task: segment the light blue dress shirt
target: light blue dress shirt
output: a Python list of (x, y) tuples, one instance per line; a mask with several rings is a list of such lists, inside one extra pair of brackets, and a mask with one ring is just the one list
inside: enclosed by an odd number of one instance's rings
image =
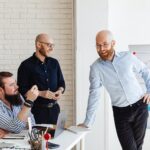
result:
[(110, 61), (103, 61), (103, 60), (99, 58), (91, 65), (90, 72), (89, 81), (90, 79), (90, 85), (88, 103), (86, 117), (84, 123), (86, 125), (90, 127), (94, 122), (95, 118), (96, 111), (99, 104), (100, 96), (100, 89), (102, 85), (105, 87), (108, 92), (110, 96), (112, 105), (115, 106), (119, 107), (123, 107), (134, 104), (136, 102), (143, 97), (145, 93), (142, 89), (137, 79), (137, 75), (138, 75), (143, 78), (144, 81), (147, 89), (147, 93), (150, 93), (150, 71), (146, 65), (142, 62), (134, 55), (129, 52), (119, 52), (117, 53), (116, 53), (112, 62)]

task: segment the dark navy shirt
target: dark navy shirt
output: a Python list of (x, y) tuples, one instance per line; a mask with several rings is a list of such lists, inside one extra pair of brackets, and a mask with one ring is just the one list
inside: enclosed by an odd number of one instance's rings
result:
[[(65, 90), (65, 83), (61, 69), (59, 63), (56, 59), (49, 57), (46, 58), (44, 63), (39, 60), (35, 55), (35, 52), (31, 57), (22, 62), (18, 70), (18, 77), (17, 79), (19, 87), (19, 91), (23, 96), (33, 85), (37, 85), (39, 90), (41, 91), (45, 90), (49, 90), (54, 92), (58, 90), (59, 87), (63, 87)], [(42, 104), (47, 104), (50, 102), (54, 102), (54, 100), (48, 100), (44, 98), (40, 97), (39, 96), (35, 102), (35, 103)]]

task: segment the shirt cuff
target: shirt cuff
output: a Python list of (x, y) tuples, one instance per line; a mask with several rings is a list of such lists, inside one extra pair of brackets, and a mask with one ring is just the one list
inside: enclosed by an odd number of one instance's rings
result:
[(89, 128), (91, 128), (93, 123), (90, 122), (90, 120), (85, 119), (84, 124), (86, 126)]

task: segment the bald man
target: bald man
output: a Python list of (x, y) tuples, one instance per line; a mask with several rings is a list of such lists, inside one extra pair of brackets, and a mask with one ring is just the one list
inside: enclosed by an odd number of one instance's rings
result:
[(40, 34), (36, 36), (35, 43), (36, 50), (35, 52), (31, 57), (23, 61), (19, 67), (18, 72), (18, 80), (19, 90), (22, 95), (26, 96), (26, 92), (35, 84), (38, 86), (39, 92), (39, 96), (33, 106), (32, 111), (34, 115), (36, 123), (41, 124), (41, 123), (48, 124), (56, 124), (59, 112), (60, 112), (60, 108), (57, 102), (61, 98), (63, 93), (64, 93), (65, 87), (65, 83), (64, 79), (59, 63), (55, 58), (49, 57), (54, 48), (54, 43), (53, 39), (46, 34)]
[[(105, 87), (110, 95), (113, 109), (115, 123), (117, 134), (123, 150), (142, 150), (142, 146), (145, 134), (147, 124), (148, 112), (147, 104), (150, 102), (150, 71), (144, 63), (143, 63), (135, 56), (129, 52), (115, 52), (114, 47), (116, 43), (111, 32), (107, 30), (103, 30), (98, 32), (96, 36), (96, 47), (99, 58), (91, 65), (90, 72), (90, 89), (87, 108), (86, 117), (84, 123), (79, 125), (85, 127), (90, 127), (94, 123), (96, 111), (99, 103), (100, 97), (100, 89), (102, 85)], [(138, 82), (136, 78), (136, 74), (138, 74), (144, 79), (147, 91), (143, 91)]]

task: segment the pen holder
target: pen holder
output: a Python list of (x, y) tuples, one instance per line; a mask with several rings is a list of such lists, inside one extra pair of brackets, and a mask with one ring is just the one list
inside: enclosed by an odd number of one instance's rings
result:
[(34, 150), (41, 150), (41, 144), (42, 144), (41, 140), (30, 140), (29, 142), (31, 146), (31, 149)]
[(31, 146), (31, 149), (34, 150), (45, 150), (46, 148), (46, 140), (45, 142), (44, 138), (40, 138), (39, 140), (30, 140), (29, 142)]

